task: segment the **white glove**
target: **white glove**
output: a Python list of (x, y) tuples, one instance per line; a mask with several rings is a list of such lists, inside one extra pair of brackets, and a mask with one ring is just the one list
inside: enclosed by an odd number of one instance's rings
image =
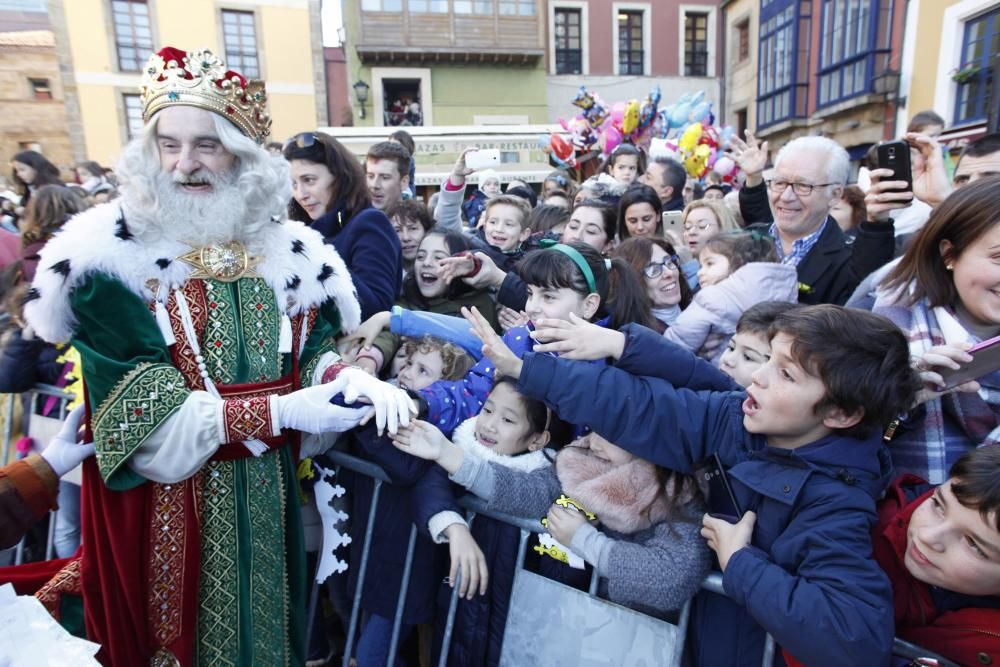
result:
[(344, 403), (351, 404), (363, 397), (374, 406), (377, 427), (380, 434), (388, 428), (389, 433), (395, 434), (400, 426), (409, 426), (411, 415), (417, 415), (416, 406), (405, 391), (378, 379), (358, 368), (346, 368), (341, 371), (333, 382), (327, 383), (326, 387), (333, 389), (331, 396), (343, 392)]
[(50, 442), (41, 455), (59, 478), (76, 467), (84, 460), (95, 453), (95, 447), (94, 443), (78, 444), (76, 434), (85, 411), (85, 406), (81, 405), (74, 409), (68, 414), (60, 431)]
[(331, 383), (302, 389), (286, 395), (273, 397), (280, 428), (289, 428), (312, 434), (319, 434), (329, 432), (344, 432), (357, 426), (372, 413), (373, 407), (350, 408), (332, 404), (330, 400), (341, 391)]

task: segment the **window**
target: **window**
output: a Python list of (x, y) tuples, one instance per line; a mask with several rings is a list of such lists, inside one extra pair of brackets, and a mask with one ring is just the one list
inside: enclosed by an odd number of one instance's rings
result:
[(493, 4), (492, 0), (453, 0), (454, 13), (459, 14), (472, 14), (491, 15), (493, 12)]
[(749, 59), (750, 54), (749, 41), (749, 20), (745, 20), (736, 26), (737, 62), (743, 62)]
[(957, 86), (956, 94), (955, 125), (981, 121), (987, 118), (993, 83), (992, 76), (992, 61), (996, 54), (1000, 52), (1000, 7), (991, 12), (966, 21), (962, 42), (961, 61), (954, 74)]
[(498, 0), (498, 13), (502, 16), (512, 16), (516, 15), (523, 16), (535, 16), (536, 0)]
[(791, 0), (762, 0), (758, 62), (758, 98), (757, 127), (762, 128), (793, 117), (804, 117), (805, 113), (808, 70), (808, 54), (804, 51), (800, 54), (798, 40), (800, 35), (808, 39), (810, 18), (808, 1), (799, 4)]
[(48, 79), (29, 78), (28, 80), (32, 91), (32, 95), (35, 100), (52, 100), (53, 98)]
[(362, 10), (367, 11), (402, 12), (402, 0), (362, 0), (361, 6)]
[(745, 135), (745, 131), (748, 126), (748, 110), (746, 108), (736, 111), (736, 136), (742, 139)]
[(644, 75), (643, 26), (643, 11), (620, 11), (618, 15), (619, 30), (618, 35), (619, 63), (619, 75)]
[(254, 16), (253, 12), (222, 10), (225, 60), (227, 67), (242, 74), (247, 78), (261, 78), (257, 50)]
[(142, 115), (142, 105), (140, 95), (134, 94), (123, 94), (123, 100), (126, 123), (126, 138), (130, 140), (140, 135), (144, 127), (144, 123)]
[(687, 12), (685, 16), (685, 43), (684, 76), (708, 76), (708, 15), (703, 13), (697, 13)]
[[(819, 57), (818, 102), (820, 107), (840, 102), (872, 91), (874, 77), (884, 70), (888, 64), (891, 30), (888, 3), (883, 3), (879, 0), (823, 0), (822, 7), (820, 51)], [(881, 3), (887, 6), (880, 11)]]
[(581, 9), (556, 9), (554, 14), (555, 20), (555, 48), (556, 74), (582, 74), (582, 44), (581, 21)]
[(145, 0), (112, 0), (112, 16), (114, 28), (116, 49), (119, 71), (138, 72), (154, 50), (148, 5)]
[(414, 13), (448, 13), (448, 0), (408, 0), (409, 4), (409, 10)]

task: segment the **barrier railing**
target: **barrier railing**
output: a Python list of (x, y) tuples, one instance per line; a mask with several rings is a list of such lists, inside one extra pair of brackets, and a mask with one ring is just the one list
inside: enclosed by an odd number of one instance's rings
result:
[[(323, 455), (333, 463), (338, 474), (342, 468), (370, 478), (374, 485), (371, 504), (366, 522), (360, 561), (350, 566), (358, 568), (357, 584), (354, 592), (342, 667), (349, 667), (360, 619), (363, 585), (367, 571), (372, 536), (382, 485), (390, 482), (389, 476), (376, 464), (341, 451), (332, 450)], [(457, 501), (466, 511), (466, 518), (470, 525), (481, 515), (514, 526), (520, 530), (515, 575), (523, 570), (530, 534), (544, 532), (538, 521), (499, 513), (488, 509), (484, 500), (467, 494)], [(397, 654), (404, 607), (410, 580), (417, 535), (417, 525), (411, 525), (391, 637), (387, 665), (394, 665)], [(893, 655), (908, 659), (928, 658), (942, 667), (958, 667), (955, 663), (911, 643), (895, 638)], [(451, 594), (438, 667), (446, 667), (457, 610), (460, 573)], [(66, 405), (75, 395), (58, 387), (37, 384), (28, 403), (32, 415), (39, 397), (55, 397), (60, 399), (58, 417), (64, 418)], [(690, 609), (690, 600), (681, 610), (676, 624), (679, 639), (671, 665), (680, 666)], [(0, 448), (3, 462), (8, 461), (13, 430), (12, 422), (16, 395), (8, 403)], [(306, 646), (310, 641), (320, 588), (314, 577), (308, 606)], [(701, 584), (703, 590), (725, 596), (720, 572), (709, 575)], [(776, 647), (773, 638), (768, 634), (761, 667), (773, 666)], [(45, 559), (52, 558), (55, 520), (58, 510), (51, 512)], [(595, 569), (592, 575), (588, 592), (593, 597), (598, 597), (599, 578)], [(22, 564), (24, 540), (17, 545), (15, 564)], [(48, 443), (38, 443), (43, 447)]]

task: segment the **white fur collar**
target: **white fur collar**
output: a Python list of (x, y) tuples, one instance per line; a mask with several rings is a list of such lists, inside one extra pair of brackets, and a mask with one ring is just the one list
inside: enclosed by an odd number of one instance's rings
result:
[(453, 433), (452, 441), (466, 452), (489, 463), (494, 462), (510, 469), (527, 473), (552, 465), (543, 450), (528, 452), (514, 456), (498, 454), (491, 449), (480, 444), (475, 438), (475, 429), (476, 417), (471, 417), (458, 426)]
[[(35, 280), (25, 305), (25, 317), (42, 338), (53, 343), (68, 341), (72, 337), (76, 322), (70, 307), (70, 294), (90, 275), (102, 273), (119, 280), (131, 291), (149, 303), (156, 298), (147, 285), (152, 278), (172, 288), (183, 285), (193, 268), (176, 258), (191, 249), (185, 244), (175, 241), (140, 242), (131, 235), (119, 202), (109, 202), (75, 216), (42, 248)], [(259, 238), (262, 258), (256, 269), (272, 289), (286, 314), (295, 315), (332, 298), (338, 307), (344, 331), (351, 332), (360, 325), (360, 305), (350, 274), (344, 262), (331, 245), (324, 245), (321, 235), (300, 222), (277, 219), (262, 229)]]

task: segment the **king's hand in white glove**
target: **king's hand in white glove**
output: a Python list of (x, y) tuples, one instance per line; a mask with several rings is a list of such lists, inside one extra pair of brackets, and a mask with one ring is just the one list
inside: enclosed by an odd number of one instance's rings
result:
[(86, 408), (82, 405), (74, 409), (68, 414), (60, 431), (50, 442), (41, 455), (53, 470), (57, 476), (61, 477), (77, 466), (84, 460), (95, 453), (95, 447), (93, 443), (78, 442), (76, 435)]
[(347, 431), (357, 426), (371, 414), (373, 408), (369, 406), (352, 408), (335, 405), (329, 401), (342, 391), (330, 383), (298, 390), (287, 395), (274, 397), (278, 421), (280, 428), (289, 428), (312, 434)]
[(351, 367), (341, 370), (334, 381), (326, 385), (337, 389), (336, 393), (343, 393), (344, 402), (349, 405), (360, 399), (371, 403), (374, 408), (377, 427), (380, 436), (387, 430), (391, 434), (395, 434), (399, 427), (409, 426), (411, 416), (417, 415), (417, 408), (406, 391), (377, 379), (360, 369)]

